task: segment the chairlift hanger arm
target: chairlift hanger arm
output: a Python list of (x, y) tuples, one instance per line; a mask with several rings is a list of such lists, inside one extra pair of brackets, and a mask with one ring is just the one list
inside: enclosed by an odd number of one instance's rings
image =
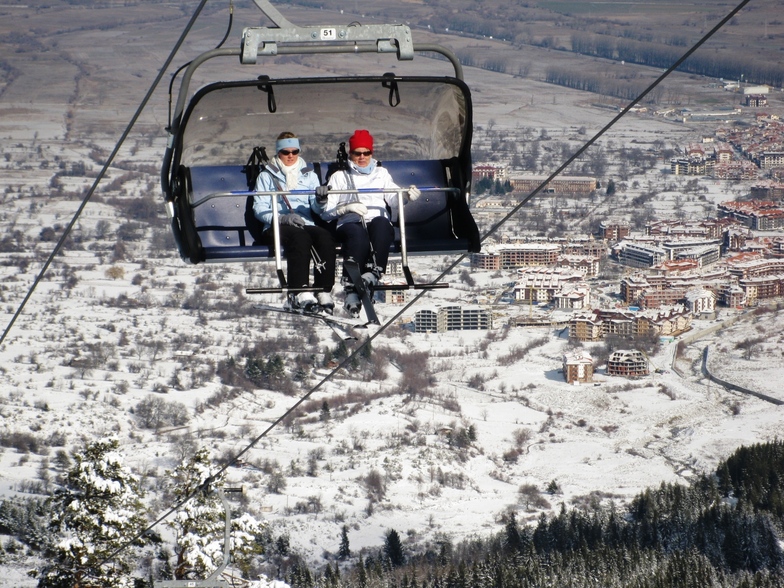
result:
[(254, 0), (255, 3), (262, 12), (277, 26), (281, 28), (289, 28), (295, 26), (289, 21), (267, 0)]
[(332, 26), (317, 26), (299, 27), (289, 21), (267, 0), (254, 0), (259, 9), (275, 24), (275, 28), (263, 27), (247, 27), (243, 30), (241, 62), (245, 64), (255, 64), (258, 55), (277, 55), (279, 44), (311, 44), (315, 42), (342, 43), (356, 46), (360, 43), (375, 45), (375, 50), (380, 53), (396, 53), (399, 60), (412, 60), (414, 52), (410, 28), (403, 24), (387, 25)]
[(277, 27), (246, 27), (243, 31), (240, 49), (220, 48), (202, 53), (191, 62), (184, 73), (173, 118), (173, 126), (177, 126), (184, 109), (192, 76), (197, 68), (207, 60), (222, 56), (238, 56), (242, 64), (256, 64), (258, 55), (267, 56), (294, 54), (368, 53), (396, 53), (398, 60), (412, 60), (415, 52), (432, 52), (440, 54), (452, 64), (456, 79), (463, 80), (462, 66), (452, 50), (437, 44), (413, 44), (410, 27), (401, 24), (314, 26), (301, 27), (294, 25), (266, 0), (253, 0), (261, 10)]
[(326, 43), (343, 45), (346, 52), (356, 52), (361, 45), (367, 45), (376, 53), (396, 53), (399, 60), (412, 60), (414, 51), (410, 28), (406, 25), (394, 24), (395, 25), (323, 26), (295, 27), (286, 29), (261, 27), (248, 27), (243, 30), (241, 63), (246, 64), (255, 64), (258, 55), (277, 55), (281, 45)]

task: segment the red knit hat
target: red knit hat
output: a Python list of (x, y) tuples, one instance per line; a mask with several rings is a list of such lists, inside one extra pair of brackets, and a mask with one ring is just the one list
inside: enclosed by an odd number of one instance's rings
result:
[(373, 138), (367, 130), (356, 130), (349, 140), (350, 151), (353, 151), (359, 148), (365, 148), (373, 152)]

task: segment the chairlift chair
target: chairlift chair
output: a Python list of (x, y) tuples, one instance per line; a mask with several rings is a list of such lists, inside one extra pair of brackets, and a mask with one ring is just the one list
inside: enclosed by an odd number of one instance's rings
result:
[[(161, 176), (163, 194), (175, 241), (181, 257), (188, 263), (276, 260), (280, 277), (281, 247), (263, 245), (251, 205), (255, 192), (244, 167), (252, 151), (261, 144), (273, 149), (276, 136), (285, 129), (295, 132), (303, 141), (303, 154), (324, 183), (334, 163), (337, 148), (356, 128), (368, 129), (374, 137), (377, 157), (400, 187), (415, 185), (422, 190), (421, 198), (399, 209), (405, 213), (393, 219), (396, 235), (392, 252), (401, 254), (408, 284), (413, 287), (406, 256), (479, 251), (479, 234), (469, 209), (471, 173), (472, 104), (470, 91), (462, 78), (462, 68), (451, 50), (439, 45), (412, 43), (410, 28), (404, 25), (293, 26), (266, 0), (253, 1), (278, 26), (244, 28), (241, 47), (210, 50), (195, 58), (184, 72), (169, 128), (169, 142), (164, 155)], [(416, 52), (431, 52), (445, 58), (452, 66), (452, 75), (428, 76), (391, 73), (373, 73), (356, 76), (272, 77), (266, 72), (247, 79), (210, 82), (191, 94), (190, 85), (197, 70), (213, 59), (237, 58), (251, 70), (261, 59), (279, 55), (314, 55), (394, 53), (399, 61), (410, 61)], [(266, 194), (279, 199), (287, 192)]]

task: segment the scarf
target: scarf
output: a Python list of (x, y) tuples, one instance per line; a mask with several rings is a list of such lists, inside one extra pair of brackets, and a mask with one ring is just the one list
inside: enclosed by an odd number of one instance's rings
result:
[(285, 190), (290, 191), (297, 189), (299, 181), (300, 171), (305, 165), (303, 158), (298, 158), (296, 162), (293, 165), (289, 166), (284, 165), (277, 155), (274, 158), (274, 163), (284, 175), (286, 179), (286, 183)]
[(363, 167), (358, 166), (355, 162), (349, 161), (350, 166), (360, 174), (367, 175), (373, 172), (375, 168), (377, 163), (375, 159), (371, 158), (370, 162), (367, 166)]

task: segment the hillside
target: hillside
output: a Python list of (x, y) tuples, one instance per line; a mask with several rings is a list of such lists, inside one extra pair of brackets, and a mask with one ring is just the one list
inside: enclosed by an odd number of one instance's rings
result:
[[(278, 303), (278, 298), (248, 298), (245, 287), (272, 284), (270, 265), (187, 266), (177, 257), (161, 208), (157, 173), (163, 146), (168, 97), (159, 89), (67, 241), (0, 348), (0, 412), (1, 418), (0, 497), (34, 497), (50, 492), (63, 472), (62, 456), (97, 438), (118, 437), (125, 460), (148, 489), (153, 517), (169, 508), (157, 495), (167, 472), (200, 447), (208, 447), (217, 466), (226, 463), (255, 440), (255, 445), (229, 473), (229, 482), (246, 487), (245, 508), (269, 520), (275, 536), (289, 536), (292, 549), (316, 567), (333, 560), (346, 524), (353, 552), (379, 547), (387, 530), (397, 529), (411, 551), (449, 536), (451, 541), (498, 532), (504, 514), (514, 510), (520, 522), (533, 524), (542, 512), (557, 512), (562, 504), (625, 502), (644, 489), (665, 482), (687, 482), (712, 469), (739, 446), (774, 439), (780, 428), (779, 407), (713, 386), (700, 375), (699, 358), (706, 341), (697, 340), (677, 363), (683, 377), (670, 368), (676, 343), (664, 344), (650, 360), (662, 372), (634, 381), (600, 376), (597, 386), (567, 387), (560, 373), (562, 353), (573, 348), (561, 331), (542, 328), (420, 335), (395, 325), (374, 338), (370, 351), (333, 376), (328, 361), (347, 352), (327, 327), (270, 316), (254, 309), (255, 302)], [(10, 322), (55, 243), (123, 129), (187, 16), (178, 4), (105, 4), (89, 10), (73, 4), (0, 6), (3, 33), (0, 133), (3, 139), (0, 269), (0, 320)], [(522, 144), (525, 129), (543, 130), (575, 146), (612, 118), (592, 94), (555, 87), (540, 80), (467, 67), (466, 76), (475, 97), (476, 147), (491, 155), (497, 131)], [(772, 392), (780, 371), (780, 346), (772, 341), (782, 320), (780, 312), (750, 316), (713, 336), (711, 360), (724, 379)], [(635, 114), (622, 121), (605, 140), (607, 150), (697, 140), (704, 130)], [(591, 214), (633, 213), (633, 195), (653, 185), (661, 192), (652, 209), (666, 216), (683, 187), (662, 176), (662, 160), (648, 170), (630, 172), (628, 197), (621, 202), (601, 199)], [(468, 301), (515, 278), (512, 274), (474, 272), (472, 287), (461, 280), (467, 261), (448, 277), (454, 287), (429, 294), (425, 302)], [(188, 56), (212, 46), (222, 34), (226, 15), (215, 9), (182, 52)], [(703, 181), (706, 197), (687, 201), (687, 212), (694, 215), (743, 187)], [(729, 100), (727, 93), (682, 74), (671, 82), (696, 100)], [(0, 578), (0, 586), (33, 586), (22, 574), (36, 561), (18, 550), (5, 556), (16, 572)], [(278, 357), (284, 367), (279, 379), (251, 380), (243, 369), (249, 359), (267, 362)], [(416, 258), (412, 269), (424, 279), (438, 275), (444, 258)], [(315, 386), (320, 387), (292, 416), (262, 436), (295, 402)], [(529, 307), (494, 308), (500, 320), (530, 312)], [(541, 168), (551, 169), (561, 156), (555, 149), (542, 155)], [(519, 50), (523, 63), (541, 57), (540, 48)], [(378, 305), (381, 318), (393, 317), (402, 306)], [(753, 353), (744, 355), (744, 340), (762, 338)], [(446, 36), (442, 42), (477, 45), (477, 40)], [(290, 72), (312, 71), (308, 63), (287, 63)], [(568, 220), (567, 229), (582, 230), (583, 217)], [(338, 60), (335, 70), (349, 72), (355, 63)], [(140, 409), (152, 405), (161, 409), (157, 419)], [(510, 47), (486, 40), (486, 51)]]

